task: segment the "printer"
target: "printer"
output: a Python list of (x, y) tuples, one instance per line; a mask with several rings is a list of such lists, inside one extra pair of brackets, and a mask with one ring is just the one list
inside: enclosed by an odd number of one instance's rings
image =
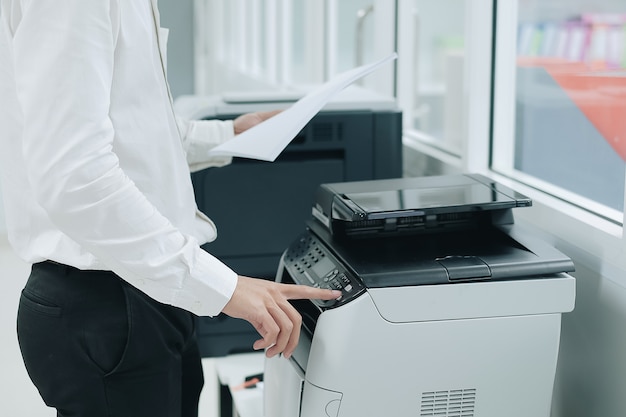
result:
[(289, 360), (282, 356), (265, 359), (264, 416), (271, 417), (449, 416), (468, 417), (549, 417), (559, 349), (561, 315), (574, 309), (576, 280), (567, 273), (575, 270), (571, 259), (514, 223), (512, 210), (530, 206), (533, 202), (524, 196), (481, 175), (469, 174), (415, 178), (405, 178), (324, 184), (319, 187), (306, 228), (282, 254), (275, 281), (342, 290), (341, 299), (331, 301), (299, 300), (291, 301), (303, 318), (299, 345)]
[[(402, 114), (394, 99), (353, 85), (338, 93), (302, 130), (273, 163), (262, 161), (234, 158), (232, 164), (218, 168), (210, 168), (192, 173), (192, 179), (198, 208), (215, 222), (219, 231), (218, 239), (202, 247), (240, 274), (273, 280), (284, 249), (301, 230), (310, 213), (310, 203), (318, 186), (323, 183), (382, 179), (402, 176)], [(176, 99), (176, 112), (187, 119), (232, 119), (241, 114), (254, 111), (286, 108), (308, 91), (289, 90), (272, 92), (233, 92), (215, 96), (182, 96)], [(222, 356), (232, 353), (250, 351), (258, 333), (248, 322), (221, 314), (214, 318), (197, 318), (197, 331), (201, 354), (206, 357)]]

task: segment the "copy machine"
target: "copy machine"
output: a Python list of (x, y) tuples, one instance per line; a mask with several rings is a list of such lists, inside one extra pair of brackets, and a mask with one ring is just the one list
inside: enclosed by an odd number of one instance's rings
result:
[(565, 255), (528, 233), (523, 233), (513, 221), (513, 208), (531, 206), (531, 200), (481, 175), (454, 175), (324, 184), (319, 187), (313, 207), (313, 215), (304, 232), (284, 251), (277, 273), (276, 281), (340, 289), (343, 297), (334, 301), (298, 300), (292, 302), (304, 318), (299, 345), (289, 360), (281, 356), (265, 360), (264, 416), (268, 417), (458, 416), (463, 417), (549, 417), (559, 347), (561, 315), (574, 309), (575, 279), (566, 273), (573, 271), (573, 263)]
[[(192, 177), (198, 208), (212, 219), (219, 229), (219, 238), (202, 247), (234, 270), (243, 275), (273, 279), (283, 250), (300, 231), (310, 212), (310, 201), (320, 183), (371, 180), (402, 176), (402, 114), (393, 98), (380, 95), (357, 86), (350, 86), (335, 97), (311, 120), (273, 163), (235, 158), (232, 164), (219, 168), (211, 168), (192, 173)], [(192, 119), (230, 119), (247, 112), (288, 107), (305, 92), (292, 91), (269, 93), (230, 93), (219, 96), (184, 96), (177, 99), (177, 111), (181, 116)], [(223, 356), (231, 353), (251, 351), (258, 334), (248, 322), (221, 314), (213, 318), (202, 317), (196, 322), (200, 351), (203, 356)]]

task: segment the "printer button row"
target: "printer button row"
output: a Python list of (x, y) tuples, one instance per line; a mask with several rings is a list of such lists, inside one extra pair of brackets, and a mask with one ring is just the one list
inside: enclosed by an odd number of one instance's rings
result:
[(341, 290), (343, 289), (343, 286), (338, 281), (334, 280), (329, 282), (332, 289)]

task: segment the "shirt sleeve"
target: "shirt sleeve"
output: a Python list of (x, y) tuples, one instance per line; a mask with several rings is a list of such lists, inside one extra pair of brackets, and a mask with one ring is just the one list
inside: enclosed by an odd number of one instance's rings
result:
[(118, 157), (113, 150), (115, 132), (109, 114), (117, 25), (115, 1), (93, 0), (32, 1), (24, 9), (22, 19), (13, 36), (13, 51), (18, 97), (24, 119), (23, 152), (28, 177), (38, 201), (56, 227), (90, 252), (117, 274), (158, 301), (183, 308), (200, 315), (215, 315), (221, 311), (232, 295), (238, 278), (233, 271), (201, 249), (195, 239), (182, 233), (163, 216), (121, 169)]
[(181, 117), (177, 117), (177, 122), (182, 138), (183, 146), (187, 156), (187, 161), (191, 172), (198, 171), (210, 167), (218, 167), (230, 164), (232, 161), (232, 157), (222, 156), (210, 156), (209, 151), (215, 147), (234, 137), (234, 132), (233, 121), (229, 120), (224, 121), (218, 120), (188, 120)]

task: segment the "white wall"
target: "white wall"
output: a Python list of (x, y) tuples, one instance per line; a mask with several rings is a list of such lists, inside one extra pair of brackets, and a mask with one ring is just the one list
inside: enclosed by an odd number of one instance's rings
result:
[(5, 217), (4, 212), (4, 207), (2, 195), (2, 188), (0, 183), (0, 235), (5, 235), (7, 230), (6, 229)]
[(168, 74), (168, 79), (173, 98), (183, 94), (192, 94), (194, 90), (194, 67), (193, 54), (194, 50), (193, 35), (193, 0), (159, 0), (159, 7), (162, 26), (170, 29), (167, 48)]
[(591, 269), (577, 262), (576, 268), (577, 288), (576, 307), (574, 311), (563, 316), (561, 349), (555, 389), (553, 417), (622, 417), (626, 415), (626, 288), (599, 273), (603, 266), (597, 265)]
[[(534, 229), (535, 233), (571, 258), (575, 264), (576, 270), (573, 274), (577, 283), (576, 305), (573, 311), (563, 315), (560, 352), (555, 385), (552, 417), (626, 417), (626, 265), (625, 248), (617, 230), (621, 227), (597, 220), (590, 222), (582, 222), (580, 217), (566, 214), (555, 215), (553, 210), (536, 198), (532, 208), (517, 209), (516, 221)], [(607, 235), (613, 235), (614, 239), (607, 239)]]

